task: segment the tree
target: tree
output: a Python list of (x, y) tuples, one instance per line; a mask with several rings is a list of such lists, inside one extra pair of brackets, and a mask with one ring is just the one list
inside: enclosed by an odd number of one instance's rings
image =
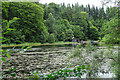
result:
[(105, 18), (105, 14), (104, 7), (103, 7), (99, 9), (99, 16), (100, 14), (99, 19)]
[(50, 13), (47, 20), (45, 22), (46, 27), (48, 28), (48, 32), (50, 33), (54, 33), (56, 29), (55, 28), (55, 19), (52, 14), (53, 13)]
[(73, 36), (74, 36), (73, 33), (74, 32), (70, 29), (67, 29), (66, 32), (66, 41), (71, 41)]
[[(40, 34), (40, 42), (43, 43), (47, 42), (49, 37), (49, 33), (48, 33), (47, 29), (44, 29), (42, 32), (41, 36)], [(39, 35), (38, 34), (38, 36), (39, 36)], [(38, 42), (39, 42), (39, 41), (38, 40)]]
[(85, 34), (84, 34), (82, 30), (83, 30), (82, 27), (75, 25), (73, 25), (73, 30), (74, 34), (73, 32), (74, 36), (75, 37), (79, 39), (84, 39)]
[(3, 19), (7, 19), (8, 21), (12, 19), (14, 18), (12, 17), (16, 17), (20, 19), (13, 24), (9, 26), (11, 27), (9, 28), (13, 28), (17, 30), (21, 30), (22, 35), (25, 35), (25, 41), (27, 42), (40, 41), (40, 38), (35, 38), (33, 37), (37, 34), (40, 34), (41, 35), (45, 28), (46, 28), (43, 23), (43, 15), (44, 11), (43, 13), (43, 8), (38, 5), (39, 4), (28, 2), (9, 2), (9, 7), (7, 7), (6, 6), (8, 6), (8, 3), (5, 2), (4, 4), (5, 8), (3, 8), (3, 12), (7, 15), (7, 14), (9, 15), (7, 18), (7, 16), (3, 16)]
[(120, 34), (119, 36), (120, 32), (119, 33), (120, 29), (120, 28), (118, 24), (118, 18), (114, 18), (112, 19), (106, 23), (103, 24), (102, 31), (105, 36), (103, 37), (103, 41), (105, 41), (107, 43), (113, 43), (111, 44), (115, 43), (119, 43), (120, 41)]
[(44, 17), (45, 21), (49, 16), (50, 13), (52, 13), (55, 18), (58, 19), (60, 16), (59, 17), (60, 13), (59, 5), (56, 4), (52, 2), (50, 3), (46, 6), (44, 11), (45, 11)]
[(90, 18), (91, 12), (90, 14), (91, 10), (90, 12), (91, 8), (90, 10), (90, 4), (88, 4), (86, 8), (87, 10), (88, 15)]
[(25, 40), (25, 35), (22, 35), (21, 30), (18, 30), (10, 28), (10, 26), (18, 20), (20, 19), (15, 17), (13, 19), (8, 21), (3, 19), (2, 22), (2, 33), (5, 33), (1, 35), (5, 38), (6, 41), (2, 42), (5, 43), (9, 44), (12, 43), (18, 43), (16, 44), (21, 43), (23, 43)]
[(66, 19), (69, 21), (71, 21), (72, 17), (72, 12), (73, 14), (72, 9), (70, 5), (71, 4), (68, 4), (66, 9), (65, 12)]
[(2, 2), (2, 14), (5, 14), (1, 16), (3, 17), (2, 18), (6, 20), (7, 18), (8, 20), (8, 14), (9, 2)]
[[(119, 22), (118, 13), (118, 7), (109, 7), (111, 8), (107, 8), (107, 19), (110, 21), (106, 21), (103, 25), (101, 31), (102, 29), (102, 34), (104, 37), (103, 36), (103, 41), (105, 41), (107, 43), (113, 43), (111, 44), (115, 43), (119, 43), (120, 41), (120, 35), (119, 37), (120, 31), (119, 33), (120, 28), (118, 22)], [(111, 14), (112, 16), (110, 16)], [(114, 15), (115, 16), (113, 16), (113, 15)]]
[(118, 11), (117, 13), (118, 9), (117, 7), (107, 7), (106, 12), (106, 16), (108, 21), (109, 20), (115, 16), (118, 16)]
[(50, 34), (48, 40), (49, 43), (51, 43), (55, 42), (55, 38), (54, 34)]
[(61, 41), (65, 41), (66, 37), (65, 33), (63, 32), (62, 31), (60, 35), (59, 33), (59, 40)]
[(90, 26), (90, 28), (89, 32), (90, 30), (89, 35), (89, 39), (94, 40), (98, 40), (99, 38), (99, 34), (98, 30), (95, 26), (91, 25), (93, 26)]

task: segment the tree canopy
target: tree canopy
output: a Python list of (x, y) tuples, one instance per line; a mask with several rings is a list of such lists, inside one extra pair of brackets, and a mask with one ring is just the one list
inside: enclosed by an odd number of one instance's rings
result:
[(15, 29), (9, 31), (5, 34), (2, 35), (8, 40), (3, 43), (15, 43), (34, 42), (38, 42), (43, 43), (47, 42), (64, 41), (72, 41), (72, 37), (75, 37), (81, 40), (95, 40), (104, 39), (102, 40), (108, 42), (114, 39), (115, 43), (119, 41), (120, 39), (120, 38), (115, 37), (113, 38), (114, 35), (118, 35), (119, 33), (119, 27), (117, 26), (118, 18), (117, 19), (118, 13), (118, 8), (116, 7), (108, 7), (105, 12), (105, 10), (104, 7), (99, 8), (94, 6), (86, 5), (86, 7), (77, 3), (74, 5), (70, 6), (70, 4), (69, 3), (66, 7), (64, 3), (62, 4), (57, 4), (53, 3), (53, 2), (48, 4), (44, 4), (33, 2), (3, 2), (2, 9), (2, 13), (5, 15), (2, 15), (3, 19), (2, 17), (3, 33), (5, 30), (8, 25), (10, 29)]

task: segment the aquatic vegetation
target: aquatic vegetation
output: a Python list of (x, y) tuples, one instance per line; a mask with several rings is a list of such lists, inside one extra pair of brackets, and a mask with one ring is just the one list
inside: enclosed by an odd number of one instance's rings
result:
[(61, 78), (65, 79), (67, 77), (77, 77), (81, 78), (82, 75), (86, 73), (87, 75), (87, 73), (90, 69), (90, 65), (80, 65), (82, 66), (78, 65), (73, 67), (68, 66), (64, 68), (62, 68), (56, 71), (50, 72), (52, 73), (44, 74), (40, 74), (39, 71), (35, 71), (32, 73), (30, 73), (34, 76), (28, 78), (30, 78), (30, 79), (34, 78), (47, 79), (57, 79)]
[(73, 51), (71, 55), (70, 54), (69, 58), (78, 57), (83, 58), (82, 54), (83, 48), (79, 48), (79, 46), (77, 46)]
[[(118, 74), (118, 67), (117, 69), (118, 65), (118, 53), (117, 49), (112, 47), (113, 46), (102, 47), (104, 48), (97, 46), (97, 47), (90, 44), (85, 44), (87, 45), (83, 48), (84, 47), (76, 47), (72, 53), (70, 57), (70, 58), (75, 59), (79, 58), (80, 60), (77, 61), (81, 64), (82, 63), (89, 64), (91, 65), (90, 70), (88, 73), (89, 74), (85, 77), (99, 77), (98, 73), (102, 73), (106, 72), (106, 73), (110, 71), (111, 72), (116, 74), (116, 78)], [(108, 66), (108, 67), (107, 71), (104, 71), (104, 67), (106, 63)]]
[[(6, 72), (2, 71), (2, 75), (0, 75), (2, 78), (7, 78), (8, 76), (11, 77), (16, 77), (16, 72), (15, 71), (17, 67), (17, 65), (14, 65), (9, 67), (9, 72), (8, 70), (6, 75)], [(10, 50), (6, 49), (8, 50), (5, 50), (1, 49), (1, 53), (2, 51), (1, 56), (3, 57), (0, 57), (3, 62), (8, 63), (6, 60), (7, 58), (11, 58), (11, 53), (12, 55), (15, 51), (14, 52), (15, 47)], [(27, 50), (31, 50), (31, 48), (33, 46), (27, 46), (29, 47), (24, 46), (22, 47), (21, 48), (19, 51), (16, 52), (23, 54), (21, 53), (25, 53)]]
[(86, 49), (86, 53), (88, 54), (92, 52), (92, 51), (96, 51), (97, 50), (96, 46), (89, 43), (87, 43), (84, 48)]

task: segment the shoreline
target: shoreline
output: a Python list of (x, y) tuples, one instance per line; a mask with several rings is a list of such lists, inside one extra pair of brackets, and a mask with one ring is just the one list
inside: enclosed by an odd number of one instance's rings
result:
[[(44, 44), (38, 43), (28, 43), (16, 44), (2, 44), (2, 46), (0, 46), (1, 47), (5, 48), (8, 47), (15, 47), (28, 46), (36, 46), (49, 45), (58, 45), (69, 44), (73, 44), (76, 42), (58, 42), (54, 43), (42, 43)], [(79, 44), (79, 43), (75, 43), (77, 44)]]

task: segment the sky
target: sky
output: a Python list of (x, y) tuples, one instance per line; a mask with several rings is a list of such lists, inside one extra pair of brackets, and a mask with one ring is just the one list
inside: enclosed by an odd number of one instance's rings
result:
[(64, 2), (67, 6), (68, 3), (73, 4), (77, 3), (78, 2), (81, 6), (83, 4), (85, 7), (88, 3), (89, 4), (92, 6), (93, 5), (98, 7), (102, 7), (102, 5), (100, 1), (102, 0), (40, 0), (40, 3), (46, 4), (45, 3), (49, 4), (47, 3), (53, 2), (57, 4), (63, 3)]

